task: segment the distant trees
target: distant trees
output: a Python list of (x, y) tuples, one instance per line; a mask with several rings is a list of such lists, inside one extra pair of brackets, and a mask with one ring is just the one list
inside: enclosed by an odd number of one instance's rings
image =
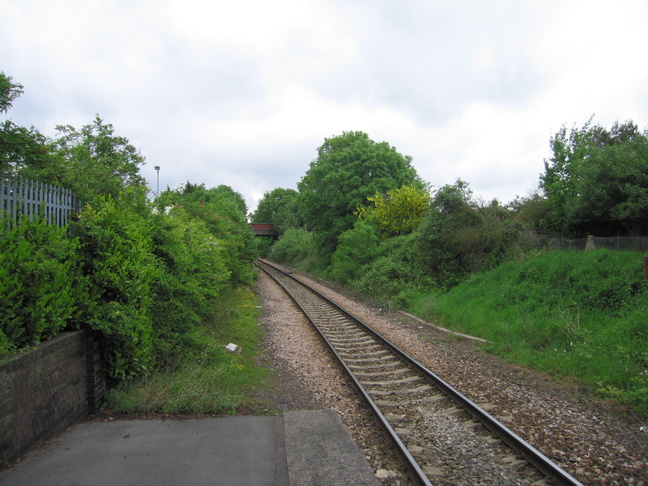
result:
[(341, 135), (327, 139), (318, 149), (318, 157), (311, 162), (309, 169), (298, 184), (301, 212), (307, 228), (315, 232), (315, 237), (322, 254), (324, 264), (327, 265), (338, 243), (337, 237), (345, 231), (352, 228), (357, 218), (355, 214), (357, 208), (366, 203), (366, 198), (398, 188), (404, 185), (419, 186), (423, 185), (411, 163), (411, 158), (400, 154), (386, 142), (376, 143), (364, 132), (345, 132)]
[(251, 222), (256, 223), (269, 223), (274, 225), (279, 234), (284, 234), (289, 228), (298, 228), (304, 226), (299, 207), (299, 193), (293, 189), (276, 188), (269, 192), (266, 192), (258, 204), (257, 208), (251, 217)]
[(648, 231), (648, 131), (641, 132), (633, 122), (615, 123), (609, 131), (599, 126), (591, 126), (591, 120), (581, 128), (573, 128), (569, 131), (563, 126), (550, 140), (553, 156), (545, 162), (545, 171), (540, 180), (540, 185), (549, 203), (548, 223), (552, 230), (566, 234), (582, 236), (588, 233), (600, 235), (638, 233)]
[(633, 122), (616, 123), (609, 129), (587, 123), (584, 127), (570, 130), (563, 126), (550, 140), (552, 155), (546, 162), (537, 193), (502, 206), (497, 200), (483, 202), (474, 200), (468, 183), (459, 179), (430, 192), (411, 166), (411, 159), (403, 156), (385, 142), (378, 144), (362, 132), (350, 132), (325, 140), (298, 186), (298, 192), (279, 189), (265, 195), (254, 217), (256, 222), (274, 222), (277, 214), (291, 214), (304, 223), (299, 231), (280, 241), (266, 253), (290, 264), (293, 254), (299, 262), (309, 262), (308, 270), (313, 270), (370, 295), (391, 298), (400, 305), (424, 289), (452, 287), (472, 273), (495, 267), (507, 259), (518, 257), (544, 239), (537, 236), (559, 233), (566, 236), (636, 234), (648, 232), (648, 132), (641, 132)]

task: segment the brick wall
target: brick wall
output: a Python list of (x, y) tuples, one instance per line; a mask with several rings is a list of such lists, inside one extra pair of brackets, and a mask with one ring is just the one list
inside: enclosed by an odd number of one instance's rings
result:
[(76, 331), (63, 333), (32, 351), (14, 356), (0, 365), (0, 464), (6, 464), (20, 457), (40, 441), (48, 439), (97, 410), (104, 398), (106, 389), (98, 343), (87, 331)]

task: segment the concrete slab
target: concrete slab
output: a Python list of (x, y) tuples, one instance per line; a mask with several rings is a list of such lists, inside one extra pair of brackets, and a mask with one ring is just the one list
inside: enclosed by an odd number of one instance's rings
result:
[(285, 417), (249, 416), (179, 420), (143, 420), (81, 423), (71, 428), (44, 446), (29, 453), (22, 461), (0, 473), (0, 485), (23, 486), (76, 485), (109, 486), (176, 486), (221, 486), (297, 486), (378, 485), (373, 472), (336, 413), (328, 410), (286, 412)]
[(32, 452), (19, 464), (0, 473), (0, 484), (16, 486), (41, 485), (145, 486), (176, 485), (235, 485), (239, 486), (262, 485), (288, 485), (282, 417), (252, 417), (237, 416), (213, 419), (150, 421), (146, 420), (82, 423), (71, 428), (46, 447)]
[(284, 423), (287, 448), (288, 472), (291, 485), (308, 486), (363, 486), (367, 485), (375, 486), (379, 484), (366, 460), (349, 434), (336, 412), (329, 410), (319, 410), (317, 411), (305, 411), (287, 412), (284, 416)]

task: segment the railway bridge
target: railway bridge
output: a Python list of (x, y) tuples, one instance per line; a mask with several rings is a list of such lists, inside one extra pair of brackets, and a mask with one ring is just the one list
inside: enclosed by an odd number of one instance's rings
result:
[(278, 239), (278, 233), (273, 224), (263, 223), (251, 223), (250, 226), (251, 231), (256, 235), (254, 236), (270, 237), (274, 239)]

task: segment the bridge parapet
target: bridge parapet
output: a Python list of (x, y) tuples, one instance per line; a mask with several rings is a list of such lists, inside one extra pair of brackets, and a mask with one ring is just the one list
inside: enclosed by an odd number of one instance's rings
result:
[(273, 224), (261, 223), (251, 223), (250, 226), (251, 231), (257, 236), (267, 236), (271, 237), (276, 238), (278, 237), (278, 233)]

